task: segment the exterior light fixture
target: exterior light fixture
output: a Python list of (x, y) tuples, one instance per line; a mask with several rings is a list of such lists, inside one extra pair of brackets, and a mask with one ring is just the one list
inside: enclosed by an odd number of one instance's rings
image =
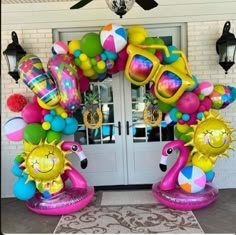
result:
[(18, 84), (19, 77), (20, 79), (18, 72), (18, 63), (22, 57), (26, 55), (26, 53), (20, 45), (18, 41), (18, 38), (16, 32), (13, 31), (11, 34), (12, 36), (12, 40), (13, 42), (8, 45), (6, 49), (3, 53), (6, 59), (6, 60), (8, 67), (8, 73)]
[(112, 11), (116, 14), (120, 16), (121, 19), (122, 17), (122, 16), (128, 12), (133, 6), (135, 2), (135, 0), (106, 0), (107, 5), (110, 9)]
[(222, 35), (221, 36), (217, 41), (216, 44), (216, 50), (218, 55), (219, 53), (219, 63), (223, 68), (225, 70), (225, 74), (227, 74), (229, 69), (233, 66), (235, 62), (234, 63), (236, 48), (236, 39), (234, 34), (229, 32), (231, 24), (230, 21), (227, 21), (224, 26)]

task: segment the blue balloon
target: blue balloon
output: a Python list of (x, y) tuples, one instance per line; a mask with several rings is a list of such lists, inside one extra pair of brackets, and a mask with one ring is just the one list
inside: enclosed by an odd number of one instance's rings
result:
[(106, 55), (108, 59), (116, 60), (118, 56), (118, 54), (116, 53), (111, 52), (106, 50), (104, 50), (104, 54)]
[(78, 127), (78, 121), (73, 117), (69, 117), (65, 119), (65, 126), (63, 130), (62, 131), (63, 134), (68, 135), (74, 134), (77, 131)]
[(211, 182), (213, 179), (215, 175), (215, 173), (211, 170), (206, 172), (205, 173), (206, 177), (206, 181), (209, 182)]
[(19, 163), (15, 162), (14, 163), (12, 169), (12, 171), (13, 175), (18, 176), (22, 176), (23, 171), (24, 170), (19, 168)]
[(178, 117), (177, 119), (176, 114), (179, 110), (175, 107), (173, 107), (170, 111), (169, 113), (170, 115), (171, 120), (176, 123), (177, 121), (178, 123)]
[(36, 187), (34, 181), (29, 181), (28, 183), (24, 183), (26, 182), (26, 179), (23, 177), (19, 177), (19, 178), (16, 182), (13, 187), (13, 192), (16, 197), (17, 198), (21, 200), (28, 200), (34, 196), (36, 192)]
[(177, 50), (179, 49), (174, 46), (168, 46), (168, 48), (170, 56), (168, 58), (164, 52), (163, 55), (163, 59), (164, 63), (169, 64), (170, 64), (176, 61), (181, 56), (178, 54), (173, 54), (173, 50)]

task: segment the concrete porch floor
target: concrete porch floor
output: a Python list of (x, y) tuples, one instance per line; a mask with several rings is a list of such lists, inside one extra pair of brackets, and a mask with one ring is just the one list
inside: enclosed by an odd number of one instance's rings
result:
[[(2, 234), (14, 233), (45, 233), (49, 234), (53, 232), (61, 217), (62, 216), (49, 216), (36, 214), (30, 211), (26, 206), (24, 201), (21, 201), (15, 198), (5, 198), (1, 200), (1, 230)], [(202, 228), (205, 233), (236, 233), (236, 188), (234, 189), (222, 189), (219, 193), (219, 197), (217, 201), (205, 208), (194, 210), (193, 212)]]

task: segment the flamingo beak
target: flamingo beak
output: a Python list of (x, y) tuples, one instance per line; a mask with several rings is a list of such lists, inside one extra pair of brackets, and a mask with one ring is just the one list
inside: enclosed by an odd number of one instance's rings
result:
[(166, 155), (162, 155), (161, 158), (159, 166), (162, 171), (165, 172), (167, 169), (167, 156)]

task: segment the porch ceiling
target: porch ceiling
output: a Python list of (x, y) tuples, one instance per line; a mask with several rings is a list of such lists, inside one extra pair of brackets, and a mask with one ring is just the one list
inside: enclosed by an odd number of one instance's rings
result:
[(13, 4), (28, 3), (39, 3), (54, 2), (64, 2), (75, 1), (73, 0), (2, 0), (1, 3), (4, 4)]

